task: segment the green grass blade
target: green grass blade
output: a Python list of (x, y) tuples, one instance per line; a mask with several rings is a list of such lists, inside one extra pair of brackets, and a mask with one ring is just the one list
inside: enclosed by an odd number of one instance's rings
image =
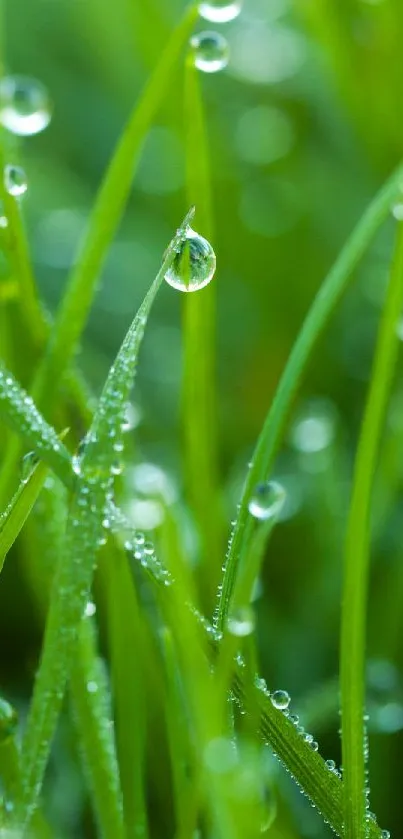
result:
[(401, 165), (374, 198), (345, 245), (318, 292), (294, 345), (267, 415), (254, 452), (242, 494), (239, 511), (229, 548), (218, 607), (218, 627), (222, 628), (230, 608), (233, 589), (242, 553), (247, 550), (253, 526), (248, 510), (248, 503), (257, 484), (266, 478), (271, 468), (288, 414), (299, 383), (317, 341), (347, 285), (353, 271), (382, 223), (389, 214), (392, 201), (399, 194), (403, 173)]
[[(260, 735), (264, 741), (268, 743), (310, 801), (339, 837), (344, 837), (343, 784), (340, 778), (326, 766), (324, 759), (307, 743), (290, 720), (280, 711), (273, 706), (267, 688), (257, 678), (255, 688), (256, 700), (260, 713)], [(236, 694), (243, 704), (244, 691), (242, 683), (243, 679), (242, 667), (237, 666), (234, 688)], [(371, 820), (367, 826), (369, 839), (382, 839), (382, 832), (375, 820)]]
[(113, 492), (114, 477), (113, 468), (122, 448), (124, 410), (131, 390), (138, 355), (148, 315), (161, 283), (176, 254), (175, 249), (182, 240), (193, 213), (190, 211), (168, 248), (163, 264), (130, 327), (108, 376), (86, 441), (69, 513), (64, 546), (53, 584), (40, 666), (38, 671), (23, 742), (23, 774), (19, 806), (22, 822), (26, 825), (35, 809), (65, 688), (77, 648), (79, 628), (90, 593), (98, 545), (102, 538), (104, 527), (110, 524), (105, 517), (105, 512)]
[(47, 474), (48, 468), (45, 464), (39, 463), (34, 469), (28, 479), (23, 481), (18, 488), (13, 498), (3, 514), (0, 515), (0, 573), (3, 568), (5, 557), (17, 538), (29, 514), (39, 495)]
[(355, 463), (352, 493), (347, 529), (345, 555), (340, 664), (341, 676), (342, 742), (344, 781), (344, 800), (345, 836), (350, 839), (366, 836), (365, 803), (365, 724), (363, 719), (365, 698), (365, 656), (366, 610), (370, 548), (370, 519), (371, 499), (379, 446), (398, 353), (398, 338), (396, 330), (403, 306), (403, 225), (399, 224), (397, 243), (385, 305), (380, 326), (369, 391), (361, 429)]
[[(185, 295), (183, 317), (184, 366), (182, 388), (182, 404), (184, 447), (184, 471), (189, 501), (196, 518), (202, 543), (203, 561), (203, 579), (213, 585), (217, 578), (220, 545), (218, 536), (217, 459), (215, 385), (215, 325), (216, 289), (214, 281), (199, 293)], [(213, 237), (213, 225), (210, 169), (204, 112), (199, 79), (199, 71), (195, 68), (192, 56), (188, 56), (185, 69), (185, 104), (187, 192), (189, 205), (197, 205), (197, 229), (210, 241)]]
[(4, 367), (0, 361), (0, 417), (21, 436), (23, 437), (29, 447), (35, 450), (39, 457), (45, 461), (62, 479), (67, 485), (71, 484), (71, 476), (70, 457), (68, 451), (60, 440), (55, 430), (44, 419), (36, 407), (32, 399), (20, 386), (12, 375)]
[(91, 619), (87, 618), (81, 624), (78, 648), (71, 675), (71, 696), (75, 721), (79, 737), (79, 745), (90, 790), (94, 813), (98, 824), (100, 837), (122, 839), (126, 836), (123, 819), (122, 793), (120, 788), (119, 773), (116, 755), (113, 729), (111, 727), (111, 713), (109, 697), (109, 690), (103, 663), (96, 655), (96, 639)]
[(4, 202), (4, 210), (8, 223), (7, 231), (8, 237), (7, 254), (13, 274), (18, 283), (19, 294), (18, 299), (22, 315), (35, 349), (42, 350), (48, 333), (47, 323), (39, 299), (28, 248), (28, 244), (24, 228), (20, 201), (3, 189), (2, 195)]
[[(109, 648), (115, 717), (116, 740), (122, 787), (124, 812), (128, 839), (145, 839), (148, 835), (147, 813), (145, 795), (145, 759), (146, 727), (142, 724), (145, 714), (145, 701), (142, 668), (142, 623), (136, 593), (126, 557), (122, 551), (116, 549), (101, 565), (100, 569), (104, 592), (107, 604)], [(128, 649), (133, 652), (128, 668)]]
[(84, 328), (103, 264), (121, 218), (130, 191), (134, 173), (145, 137), (155, 114), (167, 94), (168, 86), (181, 51), (191, 32), (197, 17), (197, 4), (192, 3), (168, 43), (159, 62), (131, 116), (114, 154), (101, 186), (79, 257), (68, 284), (67, 290), (56, 318), (47, 353), (35, 384), (34, 390), (40, 404), (46, 405), (54, 393), (56, 381), (60, 381), (72, 359)]

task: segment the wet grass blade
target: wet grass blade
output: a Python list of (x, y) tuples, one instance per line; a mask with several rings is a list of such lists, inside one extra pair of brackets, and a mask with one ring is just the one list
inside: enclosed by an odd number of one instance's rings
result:
[(70, 684), (73, 713), (79, 737), (79, 746), (90, 791), (94, 813), (98, 824), (100, 835), (106, 839), (112, 837), (123, 839), (126, 835), (123, 818), (123, 807), (115, 745), (114, 731), (111, 725), (111, 712), (109, 690), (103, 663), (96, 655), (96, 635), (90, 618), (86, 618), (81, 624), (77, 655), (73, 665)]
[(36, 454), (47, 463), (61, 478), (67, 485), (71, 485), (72, 476), (69, 453), (59, 438), (54, 428), (47, 423), (36, 407), (32, 399), (20, 386), (10, 372), (6, 370), (0, 361), (0, 417), (21, 436), (23, 437), (29, 447), (35, 450)]
[[(125, 552), (116, 548), (100, 566), (100, 576), (107, 604), (109, 649), (115, 717), (116, 740), (123, 796), (123, 803), (128, 839), (145, 839), (148, 835), (148, 822), (145, 787), (145, 763), (146, 727), (143, 722), (146, 713), (142, 666), (142, 622), (136, 593)], [(130, 667), (128, 667), (128, 649), (132, 651)]]
[(44, 463), (39, 463), (32, 472), (27, 481), (22, 481), (13, 498), (3, 514), (0, 515), (0, 573), (3, 568), (5, 557), (17, 538), (21, 530), (37, 499), (47, 475), (48, 468)]
[[(4, 211), (8, 222), (7, 231), (7, 254), (13, 274), (18, 283), (18, 299), (23, 318), (35, 349), (41, 350), (46, 340), (48, 332), (48, 326), (40, 302), (29, 252), (27, 239), (23, 223), (21, 204), (16, 198), (3, 189), (2, 195), (4, 202)], [(3, 158), (0, 153), (0, 166)]]
[(79, 629), (90, 593), (98, 546), (102, 539), (104, 528), (111, 524), (106, 518), (106, 509), (112, 497), (114, 480), (113, 468), (122, 449), (124, 411), (132, 385), (139, 351), (148, 315), (161, 283), (176, 254), (176, 249), (183, 239), (193, 214), (190, 211), (168, 248), (161, 268), (130, 327), (108, 376), (87, 438), (76, 479), (67, 525), (64, 546), (53, 583), (42, 654), (22, 745), (23, 773), (18, 809), (23, 824), (27, 824), (35, 810), (67, 680), (71, 671), (78, 642)]
[(130, 118), (116, 149), (100, 189), (83, 244), (54, 325), (47, 353), (35, 384), (34, 391), (40, 405), (48, 405), (55, 390), (54, 383), (61, 380), (74, 355), (83, 330), (99, 279), (102, 266), (122, 216), (131, 187), (134, 173), (145, 137), (157, 110), (166, 95), (171, 77), (182, 49), (190, 34), (197, 18), (197, 4), (192, 4), (175, 30), (159, 62)]
[[(343, 782), (335, 773), (328, 768), (323, 758), (304, 739), (290, 720), (279, 710), (274, 707), (264, 683), (256, 680), (255, 691), (257, 704), (260, 714), (260, 724), (259, 733), (262, 739), (268, 743), (302, 790), (325, 820), (339, 837), (344, 837)], [(234, 686), (235, 693), (243, 704), (244, 695), (243, 682), (243, 668), (237, 665)], [(367, 836), (371, 839), (382, 839), (382, 832), (374, 819), (367, 824)]]
[(399, 223), (396, 250), (377, 342), (369, 391), (363, 419), (355, 462), (353, 483), (346, 538), (343, 597), (340, 664), (341, 674), (342, 746), (344, 778), (344, 803), (345, 837), (351, 839), (366, 836), (365, 764), (366, 738), (364, 718), (365, 690), (365, 657), (366, 615), (371, 529), (370, 522), (371, 500), (377, 459), (387, 406), (397, 359), (399, 342), (396, 330), (403, 306), (403, 225)]
[(271, 469), (289, 411), (301, 378), (319, 338), (346, 287), (354, 269), (364, 254), (378, 229), (389, 214), (392, 201), (399, 194), (403, 171), (401, 165), (376, 196), (354, 230), (319, 290), (294, 345), (267, 415), (254, 452), (243, 490), (238, 514), (230, 543), (219, 601), (217, 623), (219, 628), (223, 628), (231, 603), (233, 589), (242, 555), (248, 550), (253, 526), (248, 510), (248, 503), (257, 484), (266, 478)]
[[(214, 280), (198, 294), (184, 294), (183, 326), (184, 366), (182, 388), (182, 405), (184, 448), (184, 472), (189, 501), (196, 518), (202, 543), (203, 559), (203, 579), (214, 586), (221, 563), (219, 559), (220, 543), (218, 521), (216, 415), (215, 378), (215, 326), (216, 288)], [(204, 110), (198, 72), (191, 56), (187, 56), (185, 70), (185, 105), (187, 193), (189, 205), (197, 205), (197, 226), (201, 234), (209, 240), (213, 239), (213, 222), (210, 169)]]

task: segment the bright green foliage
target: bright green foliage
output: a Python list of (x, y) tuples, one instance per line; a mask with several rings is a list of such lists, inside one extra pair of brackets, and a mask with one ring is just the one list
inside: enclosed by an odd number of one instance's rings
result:
[[(401, 79), (384, 55), (400, 55), (403, 16), (397, 2), (352, 3), (250, 4), (227, 28), (232, 52), (227, 79), (203, 78), (188, 40), (199, 19), (199, 3), (191, 2), (175, 26), (179, 3), (89, 1), (66, 6), (66, 21), (86, 47), (76, 64), (84, 105), (70, 104), (93, 139), (83, 143), (88, 160), (69, 144), (77, 125), (56, 106), (55, 133), (43, 158), (2, 133), (0, 169), (22, 157), (47, 187), (29, 186), (27, 206), (1, 182), (0, 263), (0, 540), (1, 630), (21, 670), (23, 687), (6, 672), (0, 706), (0, 834), (42, 839), (93, 836), (88, 811), (102, 839), (254, 839), (261, 835), (292, 839), (331, 827), (338, 837), (384, 839), (387, 835), (366, 808), (366, 675), (371, 725), (381, 733), (403, 730), (403, 703), (391, 657), (399, 660), (401, 621), (393, 608), (403, 587), (400, 569), (385, 570), (384, 554), (398, 553), (389, 520), (401, 486), (401, 391), (393, 376), (397, 364), (403, 302), (402, 165), (384, 182), (402, 138), (397, 106), (403, 94)], [(177, 295), (162, 282), (182, 254), (187, 232), (192, 225), (215, 246), (218, 278), (202, 291)], [(376, 284), (379, 332), (362, 425), (362, 378), (350, 373), (361, 352), (346, 349), (347, 338), (359, 336), (369, 297), (367, 278), (381, 251), (387, 294)], [(314, 421), (287, 430), (297, 392), (305, 383), (343, 403), (336, 384), (352, 375), (343, 413), (354, 403), (352, 429)], [(116, 113), (131, 108), (94, 199), (79, 190), (81, 168), (95, 176), (110, 147), (108, 131)], [(340, 686), (342, 721), (342, 772), (302, 726), (336, 728)], [(375, 736), (374, 809), (387, 810), (392, 771)], [(346, 530), (339, 685), (334, 624), (339, 618), (341, 534)], [(295, 801), (279, 770), (280, 763), (317, 811), (315, 823)], [(138, 364), (147, 399), (141, 430), (131, 392)], [(272, 515), (252, 504), (277, 478), (280, 502)], [(166, 219), (180, 216), (178, 205), (192, 207), (160, 260), (169, 235)], [(321, 44), (348, 116), (342, 112), (316, 52)], [(99, 76), (110, 90), (98, 124), (93, 86)], [(382, 560), (372, 607), (368, 560), (372, 549)], [(23, 11), (27, 31), (42, 20), (39, 0)], [(175, 355), (178, 305), (183, 304), (181, 367)], [(62, 175), (51, 153), (64, 137), (67, 166)], [(201, 9), (212, 28), (224, 4), (212, 2)], [(223, 528), (238, 500), (226, 556)], [(61, 301), (54, 317), (46, 315), (41, 293), (52, 306), (56, 293)], [(11, 34), (21, 6), (16, 0), (7, 10)], [(176, 473), (176, 481), (153, 463), (161, 455)], [(307, 693), (299, 721), (293, 688)], [(343, 319), (352, 299), (358, 305), (353, 326)], [(269, 407), (252, 456), (247, 454), (268, 403)], [(395, 258), (391, 258), (391, 209), (397, 234)], [(347, 371), (324, 343), (347, 355)], [(349, 473), (355, 437), (359, 437), (352, 482)], [(366, 282), (360, 292), (351, 282), (362, 273)], [(23, 709), (21, 726), (13, 707), (16, 697)], [(115, 345), (138, 309), (117, 354)], [(144, 85), (144, 65), (156, 64)], [(133, 109), (133, 89), (144, 89)], [(366, 664), (366, 646), (378, 656)], [(35, 620), (45, 625), (38, 642)], [(327, 155), (336, 171), (326, 171)]]

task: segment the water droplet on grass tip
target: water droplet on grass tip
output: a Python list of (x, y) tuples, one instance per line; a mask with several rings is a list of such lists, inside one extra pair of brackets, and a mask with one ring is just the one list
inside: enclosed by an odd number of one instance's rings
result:
[(281, 710), (287, 710), (290, 704), (290, 696), (286, 691), (282, 690), (276, 690), (271, 694), (270, 698), (273, 705), (276, 709)]
[(208, 2), (201, 2), (198, 10), (201, 17), (210, 22), (215, 23), (226, 23), (231, 21), (238, 17), (241, 11), (242, 5), (241, 0), (229, 0), (211, 0)]
[(255, 620), (253, 611), (250, 607), (247, 607), (236, 610), (228, 619), (228, 631), (233, 635), (239, 637), (245, 637), (249, 635), (254, 631), (255, 625)]
[(0, 123), (12, 133), (21, 136), (28, 136), (38, 134), (47, 127), (51, 119), (51, 106), (46, 88), (37, 79), (21, 76), (5, 76), (0, 82)]
[(195, 66), (201, 71), (207, 73), (215, 73), (220, 71), (228, 65), (229, 57), (229, 47), (225, 38), (217, 32), (203, 32), (198, 34), (193, 35), (190, 41), (190, 46), (192, 51)]
[(249, 502), (248, 508), (250, 513), (256, 518), (260, 520), (267, 520), (278, 516), (284, 504), (286, 496), (284, 488), (277, 481), (271, 481), (258, 484)]
[(165, 275), (166, 282), (174, 288), (183, 292), (194, 292), (206, 286), (213, 278), (216, 267), (216, 259), (214, 251), (209, 242), (189, 227), (178, 247), (178, 251)]
[(27, 191), (27, 181), (25, 173), (21, 167), (9, 164), (5, 166), (4, 175), (4, 186), (7, 192), (14, 197), (22, 196)]

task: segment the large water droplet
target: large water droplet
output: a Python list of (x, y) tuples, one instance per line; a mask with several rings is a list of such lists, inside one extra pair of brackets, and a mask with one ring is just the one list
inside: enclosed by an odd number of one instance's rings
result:
[(271, 701), (274, 707), (279, 710), (287, 710), (290, 704), (290, 697), (287, 691), (281, 690), (275, 690), (271, 695)]
[(206, 20), (213, 23), (226, 23), (232, 21), (240, 14), (242, 6), (241, 0), (229, 0), (211, 0), (208, 2), (201, 2), (199, 6), (199, 14)]
[(276, 481), (259, 483), (249, 502), (248, 508), (250, 513), (256, 518), (260, 520), (267, 520), (278, 516), (284, 504), (286, 496), (284, 488)]
[(29, 136), (42, 132), (48, 125), (51, 118), (51, 106), (46, 88), (37, 79), (21, 76), (7, 76), (0, 80), (0, 123), (7, 129), (18, 136)]
[(214, 251), (209, 242), (190, 228), (188, 228), (186, 235), (178, 247), (178, 251), (170, 267), (165, 275), (165, 279), (169, 285), (183, 292), (193, 292), (205, 287), (213, 278), (216, 266), (216, 259)]
[(22, 196), (27, 191), (27, 181), (25, 173), (21, 167), (9, 164), (5, 166), (4, 175), (4, 185), (7, 192), (14, 197)]
[(229, 57), (229, 47), (225, 38), (217, 32), (203, 32), (198, 34), (193, 35), (190, 41), (190, 46), (193, 53), (194, 63), (198, 70), (207, 73), (214, 73), (222, 70), (228, 65)]
[(255, 625), (255, 620), (253, 610), (249, 607), (237, 609), (228, 619), (228, 631), (233, 635), (239, 637), (245, 637), (249, 635), (254, 631)]

